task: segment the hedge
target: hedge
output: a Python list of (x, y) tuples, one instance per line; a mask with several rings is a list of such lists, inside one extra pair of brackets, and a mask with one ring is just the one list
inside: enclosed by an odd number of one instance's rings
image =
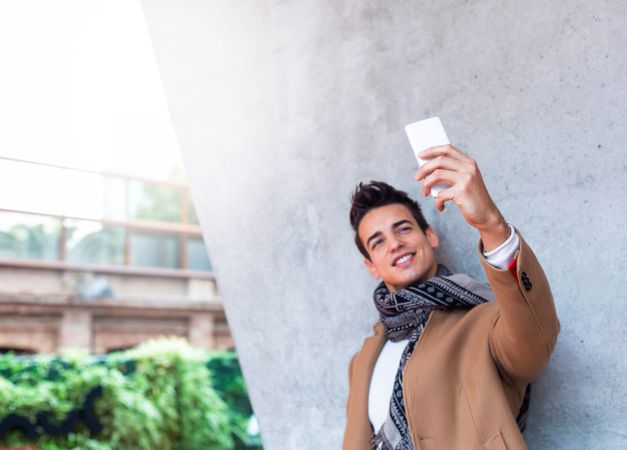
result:
[(59, 355), (15, 356), (10, 354), (0, 355), (0, 445), (17, 447), (31, 445), (43, 450), (150, 450), (154, 449), (169, 450), (261, 449), (261, 445), (252, 443), (245, 430), (252, 411), (239, 365), (234, 352), (207, 352), (192, 348), (185, 340), (177, 338), (160, 338), (143, 344), (133, 349), (100, 357), (91, 356), (85, 353), (66, 353)]

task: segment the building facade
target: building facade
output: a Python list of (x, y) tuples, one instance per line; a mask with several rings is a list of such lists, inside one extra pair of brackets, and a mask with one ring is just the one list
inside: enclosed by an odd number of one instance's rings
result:
[[(192, 345), (208, 349), (231, 349), (233, 345), (220, 299), (186, 184), (182, 182), (144, 179), (115, 174), (81, 170), (5, 159), (3, 170), (45, 171), (50, 178), (47, 184), (64, 183), (77, 191), (93, 189), (93, 194), (86, 215), (75, 214), (81, 209), (76, 203), (60, 201), (51, 206), (23, 207), (16, 199), (0, 202), (0, 351), (13, 351), (17, 353), (50, 353), (66, 348), (82, 348), (98, 354), (129, 348), (149, 339), (161, 336), (186, 337)], [(20, 189), (34, 189), (37, 183), (28, 177)], [(63, 195), (51, 188), (50, 199)]]

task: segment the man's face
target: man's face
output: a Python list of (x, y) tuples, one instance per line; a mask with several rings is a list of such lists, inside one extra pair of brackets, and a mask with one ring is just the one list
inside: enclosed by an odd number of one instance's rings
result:
[(370, 210), (361, 220), (358, 230), (358, 234), (370, 257), (364, 260), (369, 272), (375, 279), (381, 278), (391, 292), (404, 288), (417, 281), (423, 281), (435, 275), (437, 268), (434, 252), (439, 243), (438, 237), (432, 228), (428, 228), (426, 234), (421, 230), (408, 208), (401, 204), (391, 204)]

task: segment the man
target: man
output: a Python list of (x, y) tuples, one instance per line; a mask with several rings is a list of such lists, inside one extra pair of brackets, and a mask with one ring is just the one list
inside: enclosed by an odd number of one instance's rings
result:
[(417, 171), (416, 180), (423, 180), (422, 192), (426, 197), (434, 184), (443, 183), (451, 186), (441, 192), (434, 201), (438, 210), (443, 211), (448, 200), (456, 204), (467, 223), (480, 233), (478, 253), (490, 287), (463, 274), (451, 274), (445, 266), (437, 263), (434, 252), (439, 243), (438, 235), (426, 222), (417, 203), (401, 192), (382, 182), (360, 183), (353, 196), (350, 217), (355, 233), (355, 240), (370, 274), (381, 281), (373, 294), (380, 319), (373, 328), (375, 334), (367, 338), (350, 362), (346, 425), (343, 450), (385, 449), (496, 450), (527, 449), (523, 436), (530, 395), (530, 383), (546, 366), (555, 345), (560, 326), (547, 279), (535, 256), (517, 229), (506, 222), (489, 195), (475, 161), (451, 145), (430, 148), (418, 156), (430, 160)]

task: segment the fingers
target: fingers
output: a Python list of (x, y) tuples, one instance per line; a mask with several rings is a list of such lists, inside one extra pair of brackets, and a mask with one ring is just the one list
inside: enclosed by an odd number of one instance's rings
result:
[(466, 190), (473, 182), (473, 178), (480, 178), (479, 170), (475, 160), (467, 156), (451, 145), (445, 145), (432, 147), (418, 154), (420, 158), (431, 158), (416, 172), (415, 179), (419, 181), (423, 179), (423, 195), (428, 195), (429, 191), (435, 184), (442, 183), (458, 188), (457, 191)]
[(449, 144), (446, 145), (430, 147), (422, 152), (418, 153), (418, 157), (422, 159), (428, 159), (443, 155), (448, 156), (454, 159), (457, 159), (461, 161), (470, 162), (474, 160), (466, 155), (462, 152), (453, 146)]
[(447, 189), (442, 190), (437, 196), (434, 203), (436, 208), (442, 213), (445, 209), (445, 202), (450, 200), (454, 201), (455, 197), (455, 192), (452, 187)]
[(471, 166), (467, 163), (444, 155), (435, 157), (424, 164), (416, 173), (415, 178), (418, 181), (430, 174), (433, 170), (442, 169), (457, 171), (471, 171)]
[(445, 169), (436, 169), (424, 178), (424, 182), (422, 188), (423, 195), (426, 196), (434, 185), (441, 183), (450, 185), (451, 187), (468, 182), (470, 177), (469, 174)]

